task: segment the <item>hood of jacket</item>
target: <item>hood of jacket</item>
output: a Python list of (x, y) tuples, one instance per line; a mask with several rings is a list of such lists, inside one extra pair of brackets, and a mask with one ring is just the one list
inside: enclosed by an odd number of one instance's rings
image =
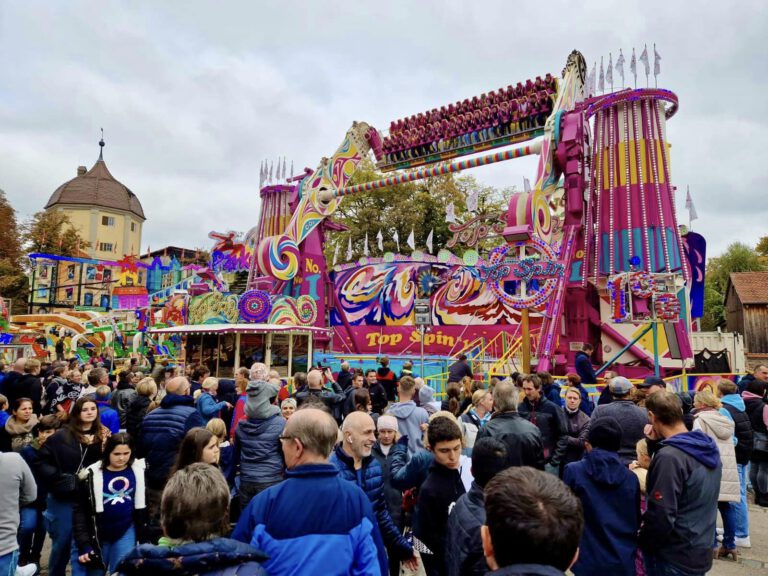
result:
[(698, 419), (703, 431), (710, 436), (714, 436), (717, 440), (726, 441), (732, 438), (735, 430), (735, 425), (732, 419), (725, 416), (716, 410), (705, 410), (696, 414), (695, 418)]
[(119, 572), (127, 574), (159, 574), (163, 573), (186, 574), (205, 574), (215, 569), (220, 569), (231, 566), (236, 566), (250, 562), (262, 562), (268, 558), (263, 552), (247, 544), (226, 538), (217, 538), (208, 541), (183, 543), (176, 546), (143, 544), (135, 548), (124, 557), (119, 566)]
[(720, 462), (719, 450), (716, 443), (706, 434), (698, 429), (694, 431), (678, 434), (664, 440), (661, 445), (669, 445), (677, 448), (694, 458), (706, 467), (713, 469), (717, 467)]
[(722, 403), (730, 405), (737, 409), (741, 411), (745, 411), (746, 407), (743, 398), (736, 393), (732, 393), (734, 394), (729, 394), (722, 397), (721, 400)]
[(252, 418), (265, 419), (275, 415), (280, 414), (280, 408), (272, 403), (273, 399), (277, 397), (280, 389), (278, 385), (265, 381), (254, 380), (248, 383), (246, 391), (247, 397), (245, 405), (245, 413), (248, 418)]
[(194, 400), (192, 396), (173, 394), (166, 394), (162, 399), (160, 405), (161, 408), (171, 408), (175, 406), (185, 406), (194, 407)]
[(744, 391), (741, 396), (743, 400), (754, 399), (763, 399), (763, 397), (753, 393), (752, 392)]
[(626, 481), (626, 467), (621, 461), (617, 453), (612, 452), (598, 448), (593, 448), (590, 452), (586, 452), (583, 457), (585, 472), (598, 484), (605, 486), (618, 486)]
[(417, 407), (414, 401), (410, 401), (406, 402), (397, 403), (389, 407), (387, 411), (387, 414), (400, 418), (408, 418), (414, 411)]
[(432, 387), (427, 385), (423, 385), (419, 390), (419, 400), (421, 404), (428, 404), (434, 400), (434, 395), (435, 391)]

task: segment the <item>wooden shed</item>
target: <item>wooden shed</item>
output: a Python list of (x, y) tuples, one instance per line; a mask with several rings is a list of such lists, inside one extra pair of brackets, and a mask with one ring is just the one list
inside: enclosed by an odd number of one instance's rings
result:
[(744, 348), (748, 360), (757, 361), (768, 359), (768, 272), (741, 272), (730, 274), (724, 305), (724, 314), (728, 331), (737, 332), (744, 335)]

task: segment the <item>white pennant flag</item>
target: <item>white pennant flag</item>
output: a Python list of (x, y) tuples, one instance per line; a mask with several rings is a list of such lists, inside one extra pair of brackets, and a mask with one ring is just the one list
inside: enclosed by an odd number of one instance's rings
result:
[(604, 92), (605, 84), (605, 78), (604, 71), (603, 58), (601, 55), (601, 66), (599, 71), (598, 84), (598, 89), (601, 93)]
[(453, 201), (446, 206), (446, 222), (451, 223), (456, 223), (455, 208)]
[(364, 243), (364, 247), (363, 252), (364, 256), (369, 256), (368, 234), (367, 232), (366, 232)]
[(269, 174), (269, 178), (270, 184), (273, 180), (273, 175), (274, 163), (271, 162), (270, 165)]
[(645, 74), (647, 77), (650, 73), (650, 69), (648, 56), (647, 45), (645, 45), (644, 49), (639, 58), (639, 59), (644, 65), (645, 70)]
[(631, 60), (630, 63), (630, 68), (632, 75), (633, 73), (635, 87), (636, 87), (637, 73), (637, 61), (635, 53), (635, 48), (633, 47)]
[(474, 189), (467, 198), (466, 202), (467, 210), (470, 211), (476, 211), (478, 207), (479, 193), (479, 189)]
[(287, 177), (287, 168), (286, 159), (284, 156), (283, 160), (282, 169), (282, 178), (284, 181)]
[(606, 81), (611, 87), (611, 91), (613, 91), (613, 68), (612, 53), (609, 52), (609, 59), (608, 64), (606, 70)]
[(396, 229), (393, 235), (393, 239), (396, 243), (397, 252), (399, 253), (400, 252), (399, 239), (399, 235), (397, 230)]
[(531, 187), (530, 180), (526, 177), (524, 177), (524, 192), (528, 193), (531, 192)]
[(290, 178), (293, 178), (294, 172), (294, 164), (292, 160), (290, 168)]
[(413, 228), (410, 234), (407, 239), (407, 243), (409, 247), (413, 250), (415, 250), (415, 242), (414, 231)]
[(426, 240), (426, 245), (430, 254), (433, 252), (433, 230), (430, 230), (430, 232)]
[(587, 80), (587, 84), (586, 88), (588, 97), (594, 96), (595, 92), (596, 78), (596, 62), (595, 62), (592, 69), (589, 74)]
[(259, 188), (263, 187), (264, 176), (263, 161), (262, 161), (260, 165), (259, 180)]
[(333, 257), (333, 262), (332, 266), (336, 266), (337, 262), (338, 255), (339, 249), (339, 244), (337, 243), (334, 250)]
[(655, 42), (654, 45), (654, 76), (658, 76), (660, 73), (660, 63), (662, 59), (659, 53), (657, 52)]
[(351, 235), (348, 239), (348, 245), (346, 255), (346, 259), (348, 263), (352, 260), (353, 252), (352, 250)]
[(616, 64), (616, 72), (620, 75), (623, 89), (624, 84), (624, 67), (625, 59), (622, 51), (620, 48), (620, 53), (617, 59)]
[(698, 217), (690, 192), (689, 188), (687, 188), (686, 202), (685, 206), (689, 213), (689, 226), (691, 221), (696, 220)]
[(376, 239), (377, 237), (377, 245), (380, 252), (383, 252), (383, 236), (381, 230), (379, 230)]

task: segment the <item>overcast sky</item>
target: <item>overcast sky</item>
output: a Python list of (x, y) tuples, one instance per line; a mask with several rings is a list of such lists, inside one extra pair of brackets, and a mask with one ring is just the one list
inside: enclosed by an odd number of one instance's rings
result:
[[(768, 193), (766, 92), (768, 11), (765, 1), (713, 2), (527, 2), (456, 1), (234, 2), (155, 1), (138, 2), (16, 2), (0, 0), (0, 186), (23, 218), (42, 208), (58, 185), (75, 176), (77, 165), (92, 166), (98, 156), (99, 127), (105, 129), (105, 159), (113, 175), (140, 197), (147, 218), (142, 246), (208, 247), (208, 230), (248, 230), (257, 220), (260, 160), (286, 156), (298, 170), (332, 154), (354, 119), (385, 129), (390, 120), (550, 72), (559, 75), (572, 48), (582, 51), (589, 64), (622, 48), (628, 63), (632, 48), (655, 43), (663, 59), (659, 85), (678, 93), (681, 108), (667, 126), (672, 148), (672, 180), (678, 187), (678, 208), (683, 209), (686, 185), (690, 187), (699, 216), (692, 227), (707, 236), (711, 257), (737, 238), (752, 245), (768, 231)], [(535, 174), (535, 161), (529, 158), (471, 171), (479, 181), (498, 187), (518, 185)]]

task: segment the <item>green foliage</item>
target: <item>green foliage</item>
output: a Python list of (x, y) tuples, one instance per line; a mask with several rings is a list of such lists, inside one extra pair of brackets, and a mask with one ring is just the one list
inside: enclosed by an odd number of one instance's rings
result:
[(58, 210), (49, 210), (35, 213), (30, 220), (24, 223), (22, 237), (27, 253), (42, 253), (76, 257), (78, 250), (85, 250), (91, 246), (90, 242), (82, 238), (66, 214)]
[(706, 276), (705, 287), (704, 317), (702, 319), (702, 329), (707, 330), (713, 330), (724, 323), (724, 304), (730, 273), (737, 272), (764, 271), (768, 269), (761, 259), (757, 251), (744, 243), (734, 242), (728, 246), (726, 250), (721, 256), (709, 259)]
[(16, 216), (16, 211), (9, 203), (3, 190), (0, 190), (0, 246), (0, 296), (12, 300), (12, 314), (23, 312), (27, 301), (28, 280), (22, 266), (22, 248)]
[[(383, 252), (397, 252), (397, 245), (392, 236), (397, 232), (400, 246), (400, 253), (409, 254), (411, 250), (407, 244), (407, 239), (413, 229), (417, 249), (426, 251), (426, 239), (433, 230), (433, 254), (446, 245), (453, 235), (445, 218), (446, 206), (453, 201), (457, 220), (460, 224), (479, 214), (499, 214), (507, 207), (503, 194), (492, 188), (479, 185), (473, 177), (457, 177), (450, 174), (412, 183), (403, 184), (346, 197), (334, 216), (334, 220), (348, 227), (348, 231), (327, 234), (325, 246), (325, 255), (328, 263), (332, 265), (335, 246), (339, 247), (339, 262), (345, 262), (349, 237), (352, 241), (353, 259), (363, 255), (365, 237), (367, 232), (370, 255), (380, 256), (382, 252), (378, 249), (376, 237), (380, 229), (383, 236)], [(365, 160), (351, 179), (351, 185), (377, 180), (384, 176), (376, 170), (372, 162)], [(473, 190), (479, 190), (478, 210), (474, 215), (466, 211), (466, 198)]]

